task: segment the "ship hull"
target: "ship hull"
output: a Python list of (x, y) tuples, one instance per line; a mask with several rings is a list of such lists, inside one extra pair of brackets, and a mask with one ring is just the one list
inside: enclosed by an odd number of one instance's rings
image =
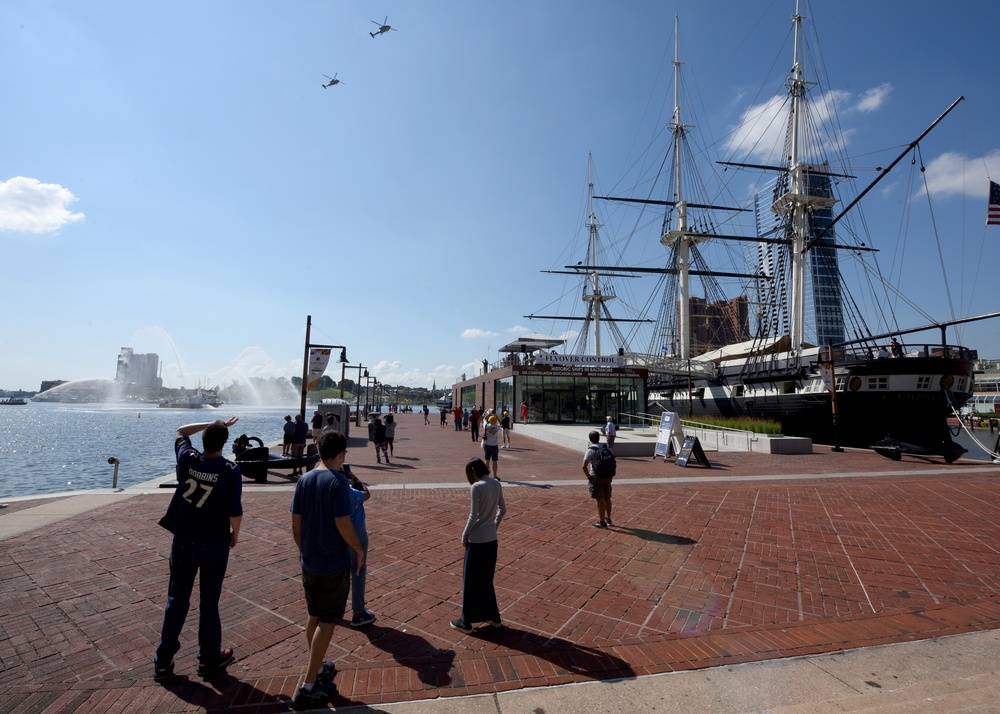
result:
[(815, 366), (811, 368), (774, 370), (769, 376), (750, 380), (737, 369), (721, 370), (717, 378), (692, 380), (689, 387), (684, 375), (663, 375), (653, 378), (650, 388), (650, 412), (675, 411), (684, 418), (715, 417), (771, 419), (780, 423), (784, 434), (811, 438), (815, 443), (871, 448), (888, 439), (906, 444), (923, 453), (953, 455), (951, 434), (946, 420), (971, 397), (973, 385), (973, 363), (970, 358), (930, 357), (844, 361), (835, 367), (837, 420), (834, 425), (832, 398)]

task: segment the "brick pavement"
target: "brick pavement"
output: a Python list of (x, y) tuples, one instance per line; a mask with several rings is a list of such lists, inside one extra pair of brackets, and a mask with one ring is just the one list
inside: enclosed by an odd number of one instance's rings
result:
[[(367, 507), (370, 537), (369, 607), (380, 619), (362, 631), (338, 626), (329, 653), (339, 666), (337, 707), (355, 703), (371, 705), (648, 674), (819, 653), (1000, 627), (1000, 480), (990, 464), (909, 459), (897, 463), (860, 451), (794, 456), (711, 454), (713, 469), (681, 468), (645, 459), (621, 459), (615, 486), (614, 529), (591, 528), (596, 512), (586, 493), (577, 453), (514, 434), (514, 450), (500, 452), (509, 513), (501, 528), (497, 587), (505, 629), (466, 636), (447, 625), (460, 609), (462, 550), (458, 540), (469, 506), (462, 465), (479, 451), (468, 436), (406, 414), (400, 419), (394, 464), (378, 467), (370, 450), (351, 446), (348, 461), (375, 489)], [(238, 659), (227, 675), (210, 682), (195, 677), (195, 606), (182, 638), (175, 679), (162, 687), (151, 681), (151, 658), (158, 636), (167, 580), (168, 534), (156, 526), (168, 493), (140, 495), (4, 541), (0, 547), (0, 711), (66, 711), (139, 712), (222, 710), (269, 712), (286, 710), (305, 665), (304, 606), (289, 525), (287, 480), (272, 478), (274, 484), (247, 485), (242, 539), (233, 554), (222, 600), (224, 644), (235, 647)], [(853, 479), (816, 476), (861, 474)]]

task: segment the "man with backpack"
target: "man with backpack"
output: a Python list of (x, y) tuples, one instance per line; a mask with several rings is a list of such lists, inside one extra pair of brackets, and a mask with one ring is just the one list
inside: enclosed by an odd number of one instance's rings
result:
[(582, 468), (589, 482), (590, 497), (596, 500), (599, 520), (592, 525), (597, 528), (606, 528), (613, 525), (611, 517), (612, 505), (612, 481), (616, 472), (616, 464), (615, 457), (606, 444), (600, 444), (600, 431), (594, 430), (589, 433), (590, 444), (584, 454)]

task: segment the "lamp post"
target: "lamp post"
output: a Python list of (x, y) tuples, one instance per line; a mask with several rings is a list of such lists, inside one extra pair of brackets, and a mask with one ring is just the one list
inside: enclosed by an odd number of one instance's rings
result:
[[(358, 366), (359, 373), (357, 382), (355, 386), (356, 398), (356, 426), (360, 427), (361, 412), (360, 407), (361, 387), (362, 371), (363, 367), (360, 363)], [(368, 374), (367, 369), (364, 369), (364, 377), (367, 378)]]
[(341, 397), (343, 396), (343, 373), (344, 367), (348, 362), (346, 351), (346, 347), (339, 345), (322, 345), (310, 343), (311, 321), (311, 316), (307, 316), (305, 343), (301, 392), (300, 412), (306, 419), (306, 408), (308, 385), (309, 364), (310, 348), (333, 349), (341, 349), (338, 361), (342, 366)]

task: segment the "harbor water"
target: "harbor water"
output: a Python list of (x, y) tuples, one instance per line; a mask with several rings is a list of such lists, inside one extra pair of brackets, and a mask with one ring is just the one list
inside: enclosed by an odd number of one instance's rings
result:
[[(173, 473), (174, 467), (173, 441), (176, 429), (184, 424), (238, 416), (239, 420), (230, 430), (230, 439), (224, 450), (225, 456), (232, 458), (232, 440), (241, 434), (258, 437), (267, 443), (281, 440), (284, 415), (296, 413), (288, 408), (228, 405), (215, 409), (165, 409), (153, 404), (116, 403), (98, 404), (30, 403), (23, 406), (0, 407), (0, 498), (112, 487), (114, 470), (107, 460), (112, 457), (119, 459), (118, 487), (125, 487)], [(200, 437), (196, 435), (192, 440), (196, 447), (201, 448)]]

